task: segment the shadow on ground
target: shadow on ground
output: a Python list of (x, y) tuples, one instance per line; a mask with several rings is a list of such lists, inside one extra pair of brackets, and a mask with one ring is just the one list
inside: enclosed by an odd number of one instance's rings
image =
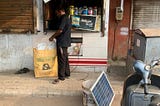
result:
[(115, 80), (124, 81), (124, 80), (128, 75), (129, 73), (126, 67), (126, 63), (123, 61), (119, 61), (117, 62), (113, 62), (109, 65), (107, 71), (107, 75), (112, 79), (110, 80)]

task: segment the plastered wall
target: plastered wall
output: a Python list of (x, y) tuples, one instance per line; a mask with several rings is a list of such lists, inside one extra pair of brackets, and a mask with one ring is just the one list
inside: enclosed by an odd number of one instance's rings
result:
[[(37, 43), (38, 44), (42, 42), (48, 42), (48, 38), (55, 32), (49, 32), (46, 34), (5, 34), (1, 34), (0, 37), (0, 72), (8, 71), (12, 71), (14, 72), (25, 67), (31, 69), (29, 70), (34, 70), (33, 61), (33, 48), (37, 47)], [(107, 44), (106, 37), (108, 36), (102, 37), (101, 38), (100, 33), (87, 33), (80, 35), (83, 37), (83, 56), (79, 57), (82, 58), (100, 58), (107, 59)], [(84, 69), (84, 66), (82, 70), (80, 69), (82, 68), (78, 68), (79, 72), (80, 70), (83, 71)], [(78, 35), (73, 33), (72, 36), (78, 36), (79, 34)], [(94, 72), (95, 70), (94, 66), (93, 68), (89, 67), (89, 68), (93, 69)], [(80, 58), (78, 57), (73, 57), (76, 58)], [(92, 70), (89, 69), (91, 72)], [(99, 68), (101, 67), (100, 65)], [(104, 65), (103, 67), (105, 67)], [(86, 69), (87, 67), (85, 67)]]
[(1, 34), (0, 37), (0, 71), (17, 70), (23, 67), (33, 68), (33, 64), (32, 57), (33, 56), (32, 49), (32, 43), (33, 35), (28, 34), (26, 35), (21, 35), (17, 34), (19, 35), (13, 34), (12, 35), (6, 34)]

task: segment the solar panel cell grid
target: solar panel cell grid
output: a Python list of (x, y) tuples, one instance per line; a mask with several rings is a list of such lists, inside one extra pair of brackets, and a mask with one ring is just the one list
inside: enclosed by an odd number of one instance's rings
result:
[(110, 84), (108, 79), (107, 78), (107, 74), (106, 76), (105, 72), (102, 72), (100, 76), (99, 76), (97, 80), (91, 88), (91, 91), (95, 101), (98, 106), (110, 106), (113, 98), (114, 97), (114, 93), (112, 88)]

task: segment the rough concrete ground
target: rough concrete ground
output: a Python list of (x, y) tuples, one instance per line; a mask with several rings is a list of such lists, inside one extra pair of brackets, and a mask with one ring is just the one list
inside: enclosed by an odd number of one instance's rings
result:
[(124, 81), (128, 75), (129, 73), (126, 69), (126, 65), (125, 61), (114, 61), (116, 62), (111, 62), (110, 66), (108, 66), (107, 74), (111, 83), (112, 86), (115, 93), (115, 95), (114, 99), (112, 103), (112, 106), (120, 106), (121, 98), (122, 98), (123, 88)]
[[(54, 78), (35, 78), (33, 72), (26, 73), (24, 74), (20, 74), (18, 75), (13, 73), (7, 72), (3, 73), (0, 73), (0, 93), (1, 97), (5, 97), (6, 95), (11, 96), (15, 96), (24, 95), (32, 97), (47, 97), (48, 99), (53, 97), (61, 95), (62, 96), (77, 96), (81, 97), (83, 89), (82, 88), (82, 82), (86, 80), (97, 79), (97, 77), (101, 74), (98, 72), (72, 72), (71, 74), (71, 78), (54, 85), (51, 83)], [(124, 62), (116, 62), (118, 63), (114, 63), (109, 66), (107, 72), (106, 71), (109, 81), (110, 79), (111, 86), (112, 86), (115, 93), (115, 96), (113, 101), (112, 106), (120, 106), (120, 101), (122, 96), (123, 86), (123, 82), (127, 75), (126, 67)], [(3, 105), (6, 106), (12, 106), (10, 105)], [(29, 98), (27, 99), (26, 97), (26, 100), (30, 100)], [(16, 105), (14, 106), (18, 106), (19, 105)], [(24, 106), (22, 105), (21, 105), (20, 106)]]
[(25, 96), (0, 96), (0, 106), (83, 106), (82, 103), (82, 97), (80, 96), (59, 96), (45, 97), (41, 97)]

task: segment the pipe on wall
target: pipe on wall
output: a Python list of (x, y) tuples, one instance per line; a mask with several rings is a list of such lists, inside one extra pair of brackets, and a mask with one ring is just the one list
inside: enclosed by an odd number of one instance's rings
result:
[(121, 6), (120, 7), (123, 12), (124, 9), (124, 0), (121, 0)]

